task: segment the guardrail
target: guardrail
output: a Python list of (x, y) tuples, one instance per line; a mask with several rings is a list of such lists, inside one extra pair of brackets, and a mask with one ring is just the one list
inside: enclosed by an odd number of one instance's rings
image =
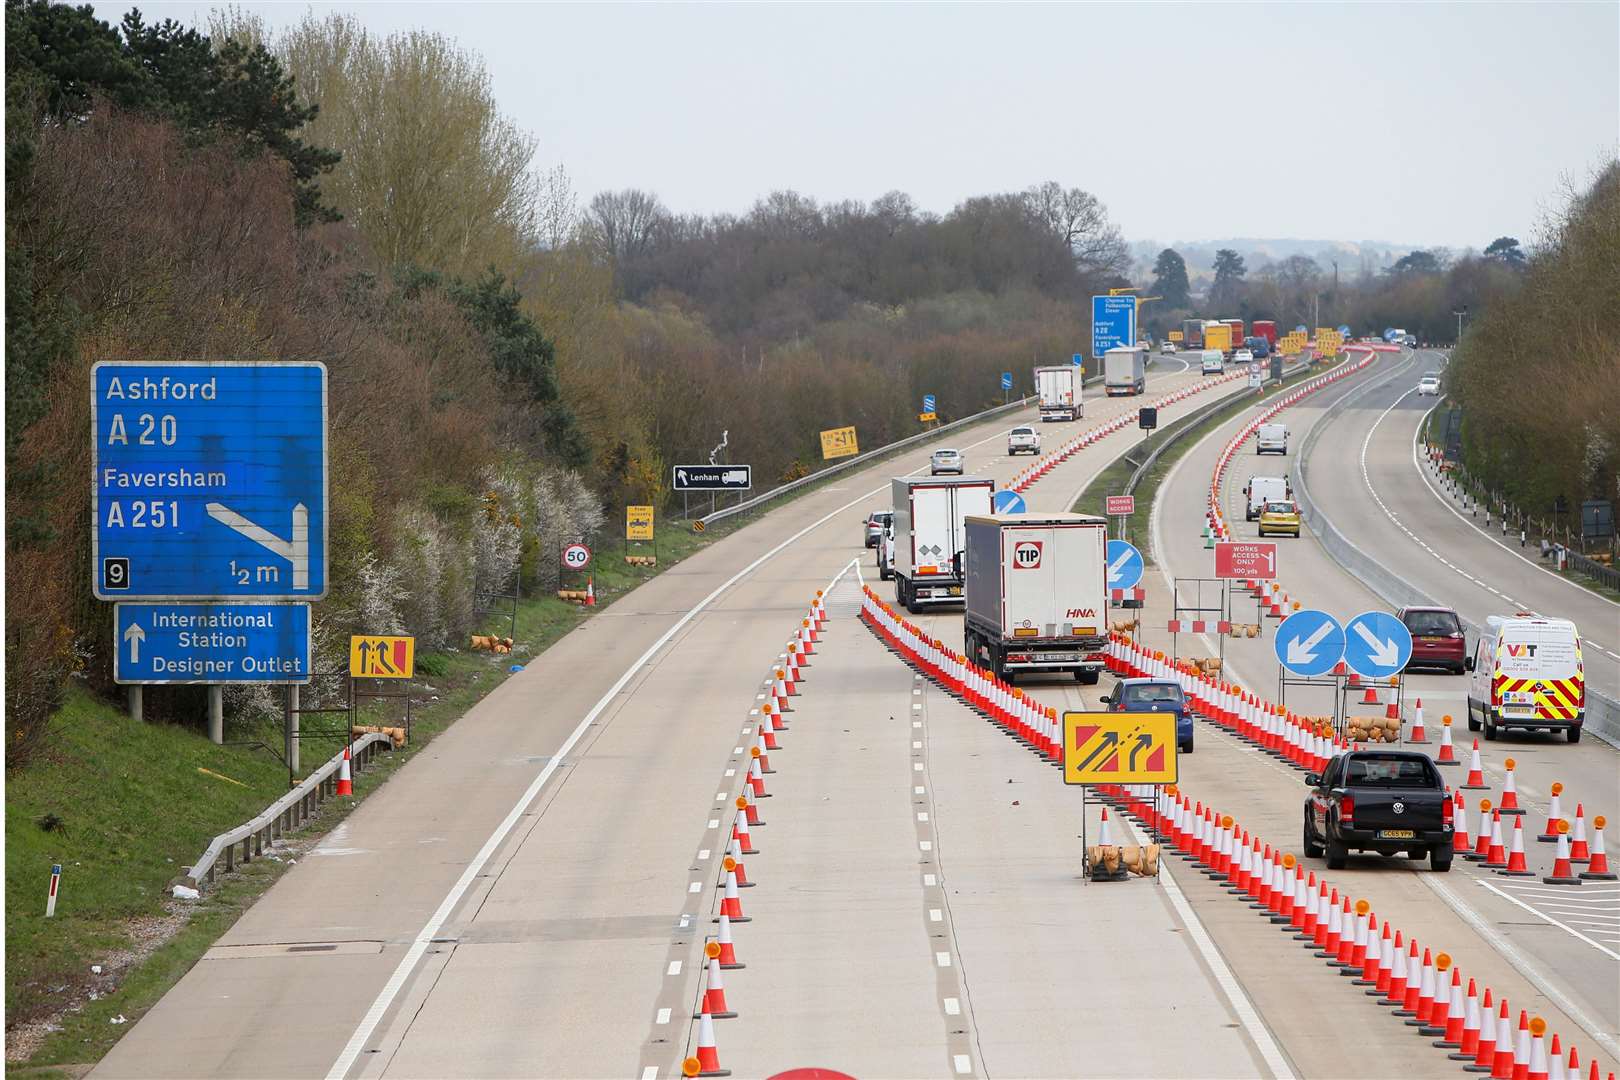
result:
[[(1327, 408), (1300, 445), (1293, 468), (1294, 492), (1304, 522), (1309, 526), (1323, 548), (1332, 558), (1392, 607), (1419, 606), (1448, 606), (1394, 573), (1345, 537), (1310, 496), (1307, 480), (1307, 463), (1311, 449), (1332, 417), (1388, 380), (1380, 379), (1366, 384)], [(1586, 714), (1583, 727), (1612, 745), (1620, 746), (1620, 703), (1588, 687), (1586, 691)], [(1465, 630), (1477, 638), (1482, 627), (1459, 615)]]
[[(335, 796), (337, 774), (343, 757), (340, 752), (253, 819), (214, 838), (195, 865), (188, 868), (178, 883), (199, 889), (202, 882), (213, 882), (223, 855), (225, 872), (232, 871), (238, 861), (244, 864), (259, 856), (279, 837), (301, 826), (327, 798)], [(350, 744), (353, 771), (357, 774), (365, 768), (379, 749), (393, 746), (390, 736), (369, 732)]]

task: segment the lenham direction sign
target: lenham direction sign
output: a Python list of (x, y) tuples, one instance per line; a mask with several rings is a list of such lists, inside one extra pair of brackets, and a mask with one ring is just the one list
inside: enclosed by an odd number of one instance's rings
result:
[(735, 491), (751, 489), (751, 465), (678, 465), (673, 468), (673, 491)]
[(93, 577), (95, 597), (105, 600), (316, 600), (327, 592), (327, 373), (323, 364), (310, 362), (104, 362), (94, 366), (92, 380), (93, 473)]

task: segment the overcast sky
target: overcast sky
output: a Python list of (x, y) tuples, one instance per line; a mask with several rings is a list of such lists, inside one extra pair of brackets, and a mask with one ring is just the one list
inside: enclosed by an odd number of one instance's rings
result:
[[(1556, 203), (1566, 179), (1581, 184), (1620, 143), (1620, 3), (1595, 3), (908, 5), (554, 5), (471, 3), (243, 3), (275, 30), (313, 11), (350, 10), (378, 33), (419, 27), (447, 34), (485, 58), (503, 109), (538, 139), (537, 168), (564, 163), (584, 198), (603, 188), (643, 187), (677, 211), (741, 211), (772, 188), (791, 187), (820, 199), (869, 198), (900, 188), (926, 209), (944, 212), (964, 197), (1053, 179), (1097, 193), (1130, 240), (1296, 237), (1479, 247), (1505, 232), (1529, 240), (1540, 212)], [(140, 3), (149, 19), (200, 20), (211, 4)], [(96, 3), (98, 14), (115, 21), (130, 4)]]

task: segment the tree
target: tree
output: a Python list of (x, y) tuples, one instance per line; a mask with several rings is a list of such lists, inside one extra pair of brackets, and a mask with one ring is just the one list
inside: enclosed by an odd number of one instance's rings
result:
[(1109, 223), (1106, 208), (1095, 196), (1079, 188), (1064, 188), (1054, 180), (1028, 188), (1024, 194), (1025, 203), (1038, 222), (1062, 241), (1072, 254), (1077, 268), (1084, 274), (1093, 277), (1124, 272), (1129, 260), (1129, 250), (1117, 228)]
[(1442, 273), (1444, 268), (1440, 258), (1435, 252), (1424, 250), (1414, 250), (1398, 260), (1386, 271), (1392, 277), (1435, 275)]
[(1517, 238), (1503, 236), (1494, 240), (1485, 248), (1484, 255), (1486, 259), (1495, 261), (1514, 269), (1523, 269), (1528, 261)]
[(1159, 253), (1154, 268), (1154, 281), (1151, 289), (1152, 293), (1162, 297), (1167, 310), (1184, 309), (1190, 306), (1190, 286), (1184, 258), (1173, 249), (1166, 248)]
[(1230, 310), (1236, 306), (1241, 297), (1242, 286), (1247, 270), (1243, 257), (1234, 249), (1218, 249), (1213, 263), (1214, 277), (1209, 293), (1209, 305), (1217, 313)]
[(655, 194), (632, 188), (615, 192), (607, 191), (598, 193), (590, 202), (585, 217), (587, 235), (600, 254), (618, 268), (650, 252), (657, 229), (669, 219), (669, 213)]
[(493, 265), (508, 271), (535, 245), (537, 180), (530, 168), (535, 141), (500, 112), (483, 60), (441, 35), (414, 31), (378, 38), (367, 32), (352, 15), (336, 14), (318, 20), (311, 14), (277, 41), (277, 52), (320, 111), (307, 127), (311, 137), (344, 153), (330, 183), (332, 198), (370, 244), (377, 259), (387, 266), (422, 265), (466, 276)]

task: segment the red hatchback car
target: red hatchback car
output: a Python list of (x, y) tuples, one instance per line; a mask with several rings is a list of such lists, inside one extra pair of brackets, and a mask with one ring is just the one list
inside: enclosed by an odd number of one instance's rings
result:
[(1406, 670), (1425, 667), (1442, 667), (1455, 674), (1464, 674), (1467, 655), (1466, 638), (1459, 617), (1453, 609), (1436, 607), (1405, 607), (1397, 615), (1412, 635), (1413, 649)]

